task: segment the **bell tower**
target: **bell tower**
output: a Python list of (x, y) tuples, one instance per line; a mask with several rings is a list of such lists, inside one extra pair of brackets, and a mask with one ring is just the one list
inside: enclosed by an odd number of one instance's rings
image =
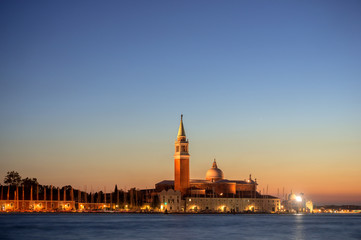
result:
[(181, 115), (181, 119), (177, 137), (177, 139), (175, 142), (174, 166), (175, 173), (174, 178), (174, 190), (180, 191), (184, 196), (187, 192), (188, 187), (189, 189), (189, 160), (190, 156), (188, 150), (189, 144), (187, 138), (186, 140), (186, 136), (183, 124), (183, 115)]

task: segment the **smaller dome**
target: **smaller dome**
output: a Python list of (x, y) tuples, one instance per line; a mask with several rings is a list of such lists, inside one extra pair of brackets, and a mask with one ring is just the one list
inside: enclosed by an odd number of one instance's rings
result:
[(206, 174), (206, 180), (214, 182), (217, 181), (222, 180), (224, 177), (222, 170), (217, 167), (216, 161), (215, 158), (212, 166), (213, 167), (209, 169)]

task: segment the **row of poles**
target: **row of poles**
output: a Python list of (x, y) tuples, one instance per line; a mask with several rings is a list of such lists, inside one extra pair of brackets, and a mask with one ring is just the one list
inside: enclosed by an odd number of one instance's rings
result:
[[(21, 189), (20, 191), (18, 186), (16, 186), (16, 190), (14, 190), (13, 194), (13, 198), (11, 199), (10, 195), (10, 191), (11, 187), (6, 185), (7, 190), (6, 199), (4, 199), (4, 190), (5, 186), (1, 186), (1, 195), (0, 199), (9, 201), (14, 200), (17, 204), (17, 208), (19, 208), (19, 203), (20, 201), (24, 202), (26, 197), (25, 196), (25, 186), (20, 187)], [(107, 204), (107, 194), (100, 191), (97, 195), (97, 197), (95, 200), (95, 194), (90, 193), (90, 204), (96, 203), (100, 203)], [(47, 201), (47, 188), (43, 186), (43, 199), (39, 200), (39, 185), (36, 185), (36, 199), (33, 199), (33, 187), (31, 184), (30, 189), (30, 198), (27, 200), (34, 201)], [(139, 198), (137, 191), (131, 189), (129, 195), (130, 193), (130, 205), (132, 206), (138, 204)], [(78, 195), (76, 200), (79, 202), (88, 203), (88, 193), (76, 189)], [(116, 189), (116, 204), (119, 205), (120, 201), (120, 191)], [(67, 198), (67, 190), (65, 186), (63, 192), (63, 202), (69, 201)], [(56, 201), (53, 196), (53, 186), (50, 186), (50, 202)], [(61, 189), (56, 187), (57, 191), (57, 201), (60, 202), (61, 200)], [(71, 186), (70, 191), (70, 201), (74, 202), (74, 190)], [(110, 200), (109, 202), (111, 209), (113, 204), (113, 194), (112, 192), (109, 194)], [(124, 199), (123, 204), (126, 205), (127, 203), (127, 192), (123, 191), (124, 196), (123, 197)]]

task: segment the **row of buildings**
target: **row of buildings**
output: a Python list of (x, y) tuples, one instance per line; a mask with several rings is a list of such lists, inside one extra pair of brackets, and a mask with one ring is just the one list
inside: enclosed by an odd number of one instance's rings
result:
[(158, 195), (152, 190), (138, 190), (134, 188), (127, 191), (119, 190), (115, 187), (114, 191), (107, 193), (101, 192), (89, 193), (75, 189), (70, 186), (66, 186), (62, 188), (55, 188), (51, 186), (33, 185), (35, 186), (0, 186), (0, 211), (21, 211), (19, 212), (36, 211), (54, 212), (57, 211), (114, 211), (118, 210), (127, 211), (135, 211), (156, 209), (158, 202)]
[[(36, 199), (34, 196), (33, 186), (28, 190), (24, 187), (2, 187), (1, 191), (0, 206), (0, 211), (101, 211), (106, 210), (117, 211), (150, 211), (173, 212), (230, 212), (234, 213), (247, 212), (268, 212), (272, 213), (286, 211), (293, 209), (297, 211), (308, 211), (312, 212), (312, 202), (305, 202), (293, 201), (293, 196), (281, 204), (281, 200), (273, 196), (261, 194), (257, 189), (258, 184), (256, 179), (252, 179), (251, 174), (247, 179), (241, 180), (235, 180), (225, 179), (223, 172), (218, 166), (215, 158), (211, 167), (206, 173), (205, 179), (191, 179), (189, 171), (190, 158), (189, 149), (189, 142), (186, 136), (183, 121), (183, 115), (181, 118), (174, 150), (174, 180), (164, 180), (155, 184), (155, 189), (141, 190), (132, 189), (127, 192), (115, 189), (113, 193), (88, 193), (70, 188), (55, 189), (51, 187), (42, 187), (39, 199), (39, 190), (37, 185), (36, 192)], [(6, 188), (7, 196), (5, 200), (3, 192), (4, 188)]]

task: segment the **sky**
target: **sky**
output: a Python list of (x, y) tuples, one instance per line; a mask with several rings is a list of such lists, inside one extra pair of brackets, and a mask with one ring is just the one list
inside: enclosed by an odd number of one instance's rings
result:
[(184, 126), (190, 145), (190, 178), (203, 179), (214, 158), (227, 179), (245, 179), (251, 174), (259, 182), (259, 190), (270, 194), (302, 192), (316, 204), (361, 204), (361, 1), (267, 1), (16, 1), (0, 1), (0, 182), (8, 171), (18, 171), (22, 177), (36, 177), (41, 184), (60, 186), (68, 185), (88, 191), (113, 190), (115, 183), (120, 188), (153, 188), (155, 183), (167, 179), (173, 179), (173, 151), (181, 114), (184, 114)]

